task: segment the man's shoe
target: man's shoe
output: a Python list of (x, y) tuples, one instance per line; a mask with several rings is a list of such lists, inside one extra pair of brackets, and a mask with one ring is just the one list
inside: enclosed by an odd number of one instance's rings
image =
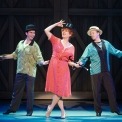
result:
[(117, 112), (113, 112), (116, 113), (118, 115), (122, 115), (122, 113), (119, 111), (115, 111)]
[(101, 116), (101, 114), (102, 113), (98, 112), (97, 111), (96, 116)]
[(27, 112), (26, 116), (32, 116), (32, 112)]
[(9, 109), (7, 111), (2, 114), (7, 115), (11, 113), (13, 113), (17, 112)]

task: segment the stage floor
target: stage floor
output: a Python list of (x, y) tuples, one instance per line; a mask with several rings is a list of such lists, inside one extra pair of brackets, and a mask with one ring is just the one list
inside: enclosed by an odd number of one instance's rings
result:
[[(66, 112), (67, 117), (65, 119), (61, 119), (60, 117), (60, 113), (61, 114), (59, 109), (58, 106), (56, 106), (52, 113), (50, 118), (46, 118), (45, 115), (45, 111), (46, 113), (47, 105), (52, 101), (45, 101), (41, 100), (35, 101), (34, 106), (34, 111), (32, 116), (25, 116), (26, 114), (26, 102), (24, 101), (21, 102), (21, 105), (19, 109), (16, 113), (14, 113), (7, 115), (3, 115), (2, 113), (6, 111), (9, 106), (10, 101), (5, 101), (1, 100), (0, 103), (0, 122), (19, 122), (23, 121), (32, 122), (55, 122), (53, 121), (62, 122), (122, 122), (122, 116), (118, 116), (117, 114), (113, 113), (111, 113), (107, 102), (104, 102), (102, 105), (103, 112), (101, 117), (96, 117), (96, 115), (93, 106), (93, 102), (91, 101), (65, 101), (64, 104)], [(120, 102), (119, 106), (121, 111), (122, 111), (122, 106)]]

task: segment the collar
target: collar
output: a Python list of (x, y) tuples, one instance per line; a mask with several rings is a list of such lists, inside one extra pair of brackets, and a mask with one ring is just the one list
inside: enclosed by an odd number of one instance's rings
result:
[[(34, 42), (34, 40), (32, 40), (30, 44), (29, 45), (29, 46), (33, 46)], [(23, 44), (25, 40), (23, 40), (22, 42)]]

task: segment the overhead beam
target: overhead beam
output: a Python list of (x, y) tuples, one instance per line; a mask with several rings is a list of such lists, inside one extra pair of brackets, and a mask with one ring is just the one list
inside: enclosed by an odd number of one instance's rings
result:
[(105, 16), (122, 16), (122, 9), (69, 9), (69, 15), (88, 15), (88, 16), (92, 15), (97, 16), (102, 16), (100, 15)]
[(0, 8), (0, 15), (49, 15), (53, 14), (53, 9), (47, 8)]
[[(48, 15), (53, 14), (53, 9), (49, 8), (48, 9), (46, 8), (35, 8), (37, 9), (31, 8), (26, 9), (28, 8), (0, 8), (0, 15), (32, 15), (33, 12), (33, 15), (41, 15), (39, 14), (44, 15)], [(100, 15), (107, 16), (122, 16), (122, 9), (74, 9), (70, 8), (68, 11), (68, 14), (71, 15), (87, 15), (89, 16), (91, 15), (100, 16), (98, 15), (102, 16)]]

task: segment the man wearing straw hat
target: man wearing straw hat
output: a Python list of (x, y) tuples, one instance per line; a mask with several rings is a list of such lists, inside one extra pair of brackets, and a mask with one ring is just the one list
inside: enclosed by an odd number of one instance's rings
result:
[(122, 57), (122, 51), (119, 50), (113, 47), (110, 42), (107, 41), (100, 38), (101, 33), (102, 35), (102, 30), (98, 28), (100, 27), (95, 26), (91, 26), (87, 32), (87, 33), (91, 38), (93, 40), (86, 48), (79, 60), (78, 64), (84, 66), (89, 57), (91, 62), (90, 67), (90, 71), (92, 86), (94, 101), (94, 107), (96, 112), (96, 116), (101, 116), (102, 111), (101, 106), (101, 89), (102, 83), (106, 91), (108, 96), (111, 112), (115, 113), (119, 115), (122, 115), (122, 114), (119, 109), (116, 100), (116, 94), (112, 77), (110, 73), (109, 57), (109, 53), (110, 54), (117, 56), (118, 58)]

